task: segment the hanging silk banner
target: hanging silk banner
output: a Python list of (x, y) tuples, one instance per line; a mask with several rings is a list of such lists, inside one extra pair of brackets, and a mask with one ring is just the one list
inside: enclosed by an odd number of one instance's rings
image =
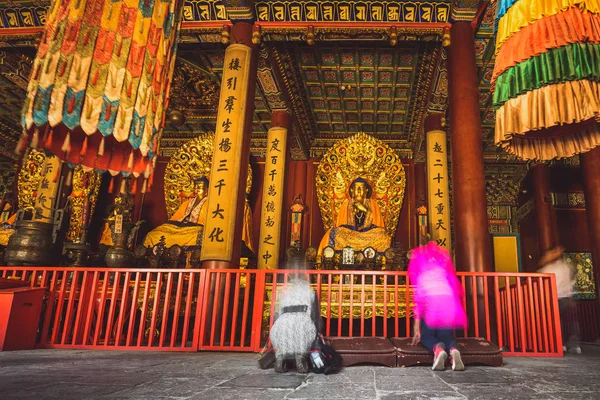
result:
[(174, 64), (182, 0), (63, 0), (54, 1), (48, 12), (46, 25), (33, 66), (22, 114), (23, 135), (19, 150), (27, 144), (47, 150), (70, 163), (112, 172), (150, 173), (168, 103), (168, 94)]
[(428, 202), (429, 216), (428, 220), (431, 239), (436, 241), (440, 246), (452, 251), (451, 240), (448, 183), (446, 134), (444, 131), (434, 130), (427, 133), (426, 141), (427, 145), (427, 168), (428, 190)]
[(231, 44), (226, 50), (216, 125), (215, 142), (209, 185), (208, 198), (208, 214), (204, 230), (204, 235), (201, 253), (201, 260), (232, 261), (233, 241), (242, 239), (234, 237), (236, 217), (236, 205), (239, 189), (239, 180), (242, 164), (242, 143), (249, 80), (251, 53), (251, 48), (242, 44)]
[(280, 127), (271, 127), (268, 132), (262, 200), (259, 251), (258, 269), (277, 269), (279, 265), (279, 258), (280, 238), (283, 209), (283, 191), (286, 155), (286, 149), (287, 129)]

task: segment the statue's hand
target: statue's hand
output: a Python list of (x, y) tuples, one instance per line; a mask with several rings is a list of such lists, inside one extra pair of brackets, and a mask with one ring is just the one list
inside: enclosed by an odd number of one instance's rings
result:
[(366, 207), (361, 203), (355, 202), (354, 207), (359, 211), (367, 213), (366, 212), (368, 211)]

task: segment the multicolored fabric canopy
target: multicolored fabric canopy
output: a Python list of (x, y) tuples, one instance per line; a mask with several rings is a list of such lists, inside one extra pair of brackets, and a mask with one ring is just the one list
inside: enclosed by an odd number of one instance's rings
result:
[(34, 64), (22, 115), (24, 131), (23, 141), (34, 147), (45, 148), (68, 162), (115, 173), (124, 172), (149, 174), (162, 129), (175, 57), (181, 0), (56, 0), (48, 13), (46, 26)]
[(497, 144), (523, 159), (546, 160), (571, 156), (588, 151), (600, 144), (600, 0), (498, 0), (496, 12), (496, 62), (492, 79), (493, 100), (496, 111), (495, 139)]

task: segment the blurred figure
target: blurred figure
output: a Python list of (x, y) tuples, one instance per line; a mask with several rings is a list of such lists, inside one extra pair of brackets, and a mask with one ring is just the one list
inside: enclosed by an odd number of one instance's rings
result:
[(467, 317), (462, 305), (463, 289), (457, 277), (449, 252), (432, 241), (426, 245), (419, 247), (411, 252), (408, 270), (410, 284), (416, 287), (414, 298), (415, 304), (414, 310), (415, 322), (414, 327), (413, 346), (419, 342), (426, 348), (434, 353), (433, 370), (444, 370), (449, 351), (453, 370), (458, 371), (465, 370), (453, 333), (454, 328), (464, 328), (467, 324)]
[(567, 351), (575, 354), (581, 354), (581, 349), (579, 344), (580, 338), (579, 325), (576, 304), (572, 296), (575, 276), (575, 270), (563, 260), (564, 247), (556, 246), (546, 251), (541, 257), (539, 262), (540, 268), (537, 272), (555, 274), (559, 307), (563, 345), (563, 351)]

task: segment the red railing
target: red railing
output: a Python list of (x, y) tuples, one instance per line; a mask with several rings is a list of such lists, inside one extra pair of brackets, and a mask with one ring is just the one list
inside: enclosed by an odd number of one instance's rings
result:
[[(0, 267), (0, 276), (22, 278), (34, 286), (48, 288), (40, 324), (38, 347), (107, 348), (195, 351), (199, 350), (258, 351), (267, 344), (269, 330), (275, 318), (278, 297), (291, 278), (299, 274), (310, 282), (319, 299), (325, 336), (358, 336), (411, 337), (412, 331), (413, 289), (405, 272), (250, 270), (197, 270), (34, 267)], [(458, 273), (466, 293), (462, 302), (469, 316), (469, 328), (455, 332), (458, 337), (472, 336), (483, 337), (504, 347), (506, 355), (562, 356), (560, 324), (554, 274)]]
[(44, 287), (48, 289), (41, 318), (37, 346), (44, 348), (138, 349), (182, 351), (196, 351), (200, 321), (198, 309), (202, 305), (196, 301), (203, 298), (205, 270), (163, 270), (88, 268), (28, 267), (1, 267), (0, 274), (4, 277), (17, 277), (31, 283), (31, 287)]

